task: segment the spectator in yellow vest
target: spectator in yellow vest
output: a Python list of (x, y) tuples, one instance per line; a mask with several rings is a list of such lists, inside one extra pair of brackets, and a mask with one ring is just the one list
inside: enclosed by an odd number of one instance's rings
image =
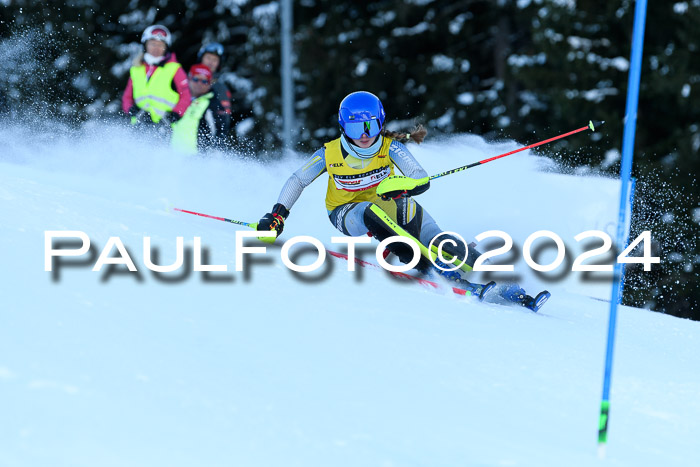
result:
[(191, 98), (186, 74), (178, 62), (174, 53), (169, 50), (172, 44), (172, 37), (170, 31), (163, 25), (154, 25), (147, 28), (142, 35), (141, 42), (144, 47), (144, 53), (138, 56), (130, 70), (130, 76), (122, 98), (122, 110), (131, 117), (131, 122), (135, 124), (141, 122), (158, 123), (162, 121), (166, 123), (183, 116), (190, 103)]
[(179, 151), (193, 154), (198, 151), (214, 147), (219, 148), (223, 147), (228, 129), (228, 122), (222, 109), (221, 103), (215, 96), (212, 90), (213, 81), (213, 73), (208, 67), (202, 64), (196, 64), (191, 67), (189, 73), (189, 85), (192, 97), (192, 102), (181, 119), (172, 125), (171, 146)]

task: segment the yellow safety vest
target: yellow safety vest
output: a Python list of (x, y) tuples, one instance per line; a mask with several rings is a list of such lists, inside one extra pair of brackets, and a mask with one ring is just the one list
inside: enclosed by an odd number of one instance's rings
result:
[(176, 62), (170, 62), (161, 67), (157, 67), (149, 79), (147, 78), (145, 65), (135, 66), (130, 69), (130, 76), (132, 81), (133, 91), (133, 96), (136, 106), (150, 113), (153, 122), (158, 123), (165, 114), (173, 109), (178, 102), (180, 97), (177, 91), (172, 89), (172, 83), (177, 70), (181, 68), (180, 64)]
[(377, 185), (384, 179), (394, 174), (394, 165), (389, 156), (389, 149), (392, 142), (391, 138), (384, 137), (380, 150), (372, 159), (369, 165), (361, 169), (354, 169), (348, 166), (342, 155), (340, 138), (325, 144), (325, 156), (326, 168), (329, 175), (326, 197), (326, 208), (330, 211), (344, 204), (366, 201), (375, 202), (378, 198), (376, 191)]
[(180, 120), (172, 124), (171, 147), (185, 153), (196, 154), (198, 149), (198, 135), (200, 122), (206, 111), (214, 94), (209, 92), (193, 100), (183, 116)]

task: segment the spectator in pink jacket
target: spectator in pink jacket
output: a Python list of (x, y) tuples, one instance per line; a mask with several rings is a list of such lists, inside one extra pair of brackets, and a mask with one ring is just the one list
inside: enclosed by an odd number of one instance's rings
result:
[(122, 110), (131, 117), (132, 125), (142, 122), (157, 123), (169, 123), (181, 117), (191, 102), (191, 97), (186, 73), (177, 61), (175, 54), (170, 51), (172, 40), (171, 32), (163, 25), (152, 25), (147, 28), (142, 35), (141, 42), (144, 46), (144, 53), (138, 56), (130, 70), (130, 76), (122, 98)]

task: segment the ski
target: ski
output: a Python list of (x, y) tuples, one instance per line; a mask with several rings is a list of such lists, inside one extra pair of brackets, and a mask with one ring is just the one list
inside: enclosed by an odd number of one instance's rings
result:
[[(451, 286), (452, 293), (462, 296), (474, 296), (482, 302), (487, 292), (497, 285), (494, 281), (484, 284), (476, 284), (462, 279), (456, 281), (460, 287)], [(419, 284), (428, 286), (434, 289), (440, 289), (443, 287), (440, 284), (434, 281), (400, 272), (389, 271), (374, 263), (362, 260), (358, 258), (354, 258), (354, 263), (363, 267), (384, 270), (395, 277), (415, 282)], [(334, 257), (350, 261), (348, 255), (338, 252), (327, 250), (327, 253)]]
[[(458, 272), (454, 271), (454, 273), (449, 273), (439, 272), (441, 276), (458, 284), (460, 287), (451, 286), (453, 293), (463, 296), (473, 296), (483, 301), (487, 293), (497, 285), (494, 281), (483, 284), (472, 283), (462, 277)], [(510, 303), (519, 304), (532, 311), (537, 312), (552, 295), (546, 290), (541, 292), (534, 298), (525, 294), (524, 290), (520, 289), (520, 297), (515, 299), (509, 299)], [(429, 286), (435, 289), (442, 289), (441, 285), (434, 281), (400, 272), (387, 271), (395, 277), (416, 282), (420, 284)], [(172, 208), (176, 211), (205, 217), (241, 225), (256, 229), (258, 223), (249, 223), (177, 208)], [(367, 267), (385, 270), (380, 266), (354, 257), (354, 263), (363, 267)], [(329, 250), (325, 250), (332, 256), (349, 261), (349, 257), (345, 254)]]
[[(524, 307), (534, 312), (537, 312), (551, 296), (551, 293), (545, 290), (541, 292), (534, 298), (526, 294), (525, 290), (517, 286), (518, 292), (518, 296), (509, 298), (504, 297), (509, 303), (522, 305)], [(463, 278), (460, 272), (456, 270), (448, 270), (444, 269), (447, 265), (436, 259), (436, 265), (439, 269), (434, 270), (439, 271), (438, 274), (450, 280), (460, 283), (465, 282), (471, 285), (479, 285), (477, 284), (471, 284), (470, 282)], [(485, 286), (491, 285), (488, 289), (495, 287), (496, 283), (492, 281)]]
[(551, 293), (545, 290), (538, 294), (531, 302), (524, 304), (525, 307), (535, 312), (539, 311), (539, 310), (551, 296)]

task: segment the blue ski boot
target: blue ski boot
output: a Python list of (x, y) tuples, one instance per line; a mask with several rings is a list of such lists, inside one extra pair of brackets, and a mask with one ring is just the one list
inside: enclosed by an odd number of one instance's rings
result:
[[(472, 283), (462, 278), (460, 273), (456, 270), (451, 271), (447, 270), (443, 270), (438, 267), (433, 267), (434, 271), (447, 279), (456, 283), (458, 287), (463, 288), (468, 291), (474, 296), (475, 296), (481, 301), (483, 301), (486, 293), (497, 285), (493, 280), (486, 284), (480, 284)], [(448, 266), (436, 259), (435, 264), (444, 268)]]
[(519, 304), (535, 312), (537, 312), (552, 295), (546, 290), (541, 292), (534, 298), (526, 294), (525, 290), (521, 288), (516, 284), (510, 284), (506, 289), (501, 292), (501, 297), (510, 302)]

